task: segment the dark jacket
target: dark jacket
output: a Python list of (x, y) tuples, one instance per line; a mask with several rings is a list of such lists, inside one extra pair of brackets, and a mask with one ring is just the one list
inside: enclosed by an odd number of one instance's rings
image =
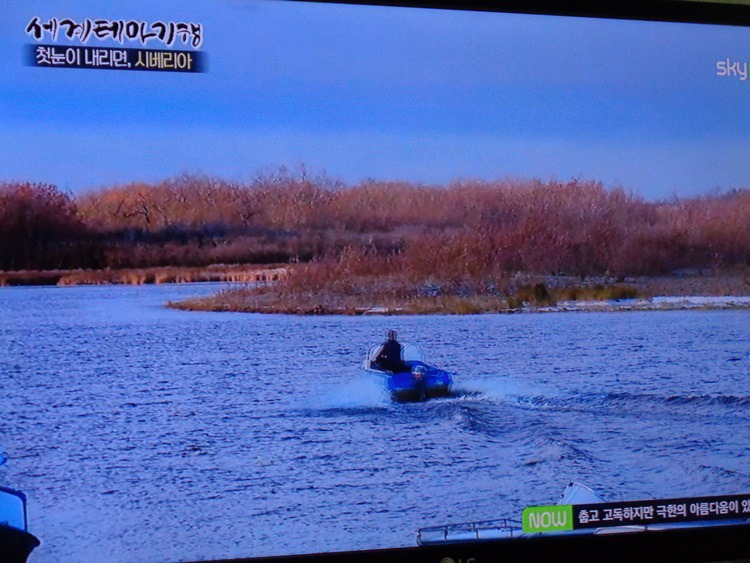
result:
[(401, 358), (402, 346), (395, 340), (387, 340), (383, 345), (376, 359), (379, 368), (394, 372), (405, 371), (407, 368)]

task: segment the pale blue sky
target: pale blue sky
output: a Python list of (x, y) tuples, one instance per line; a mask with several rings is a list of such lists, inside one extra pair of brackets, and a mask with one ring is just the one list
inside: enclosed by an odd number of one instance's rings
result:
[[(649, 198), (702, 193), (714, 188), (750, 187), (750, 81), (717, 77), (715, 63), (723, 59), (750, 61), (750, 29), (679, 24), (262, 1), (101, 2), (74, 0), (16, 2), (0, 0), (0, 180), (48, 181), (73, 192), (111, 184), (139, 180), (154, 181), (186, 171), (246, 181), (267, 167), (305, 165), (351, 182), (369, 178), (441, 183), (460, 178), (589, 178), (626, 187)], [(210, 68), (203, 75), (68, 69), (42, 69), (23, 66), (22, 46), (34, 42), (23, 30), (33, 16), (54, 17), (190, 21), (202, 23)]]

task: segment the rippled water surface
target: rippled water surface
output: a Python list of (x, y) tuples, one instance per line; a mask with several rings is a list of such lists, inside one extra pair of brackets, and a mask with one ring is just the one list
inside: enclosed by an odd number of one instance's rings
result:
[[(553, 502), (570, 480), (585, 482), (610, 500), (750, 492), (750, 311), (590, 313), (414, 317), (311, 317), (170, 311), (162, 306), (166, 301), (214, 292), (216, 285), (138, 287), (0, 288), (0, 383), (2, 387), (0, 446), (10, 459), (0, 471), (0, 483), (28, 494), (30, 529), (43, 540), (30, 561), (142, 561), (187, 560), (415, 545), (415, 529), (434, 524), (519, 516), (523, 506)], [(419, 404), (394, 404), (357, 369), (365, 353), (392, 326), (405, 341), (420, 342), (431, 361), (457, 374), (455, 396)]]

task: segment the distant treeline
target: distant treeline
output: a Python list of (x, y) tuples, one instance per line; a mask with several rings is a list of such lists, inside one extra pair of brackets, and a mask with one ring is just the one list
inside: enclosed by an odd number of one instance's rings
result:
[(608, 190), (598, 182), (574, 180), (569, 182), (514, 181), (464, 181), (441, 186), (372, 181), (349, 186), (329, 178), (282, 170), (243, 184), (210, 177), (184, 175), (153, 184), (138, 183), (116, 186), (74, 197), (50, 185), (14, 182), (0, 183), (0, 270), (84, 268), (193, 267), (213, 264), (324, 263), (332, 275), (408, 272), (416, 278), (491, 278), (513, 272), (591, 276), (658, 275), (684, 269), (725, 269), (750, 265), (750, 189), (653, 203), (620, 188)]

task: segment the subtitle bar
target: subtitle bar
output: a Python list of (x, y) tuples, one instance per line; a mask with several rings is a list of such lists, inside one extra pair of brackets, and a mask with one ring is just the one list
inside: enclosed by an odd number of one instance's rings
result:
[(200, 51), (143, 49), (48, 45), (26, 45), (26, 63), (34, 67), (122, 70), (204, 73), (207, 67), (205, 53)]

